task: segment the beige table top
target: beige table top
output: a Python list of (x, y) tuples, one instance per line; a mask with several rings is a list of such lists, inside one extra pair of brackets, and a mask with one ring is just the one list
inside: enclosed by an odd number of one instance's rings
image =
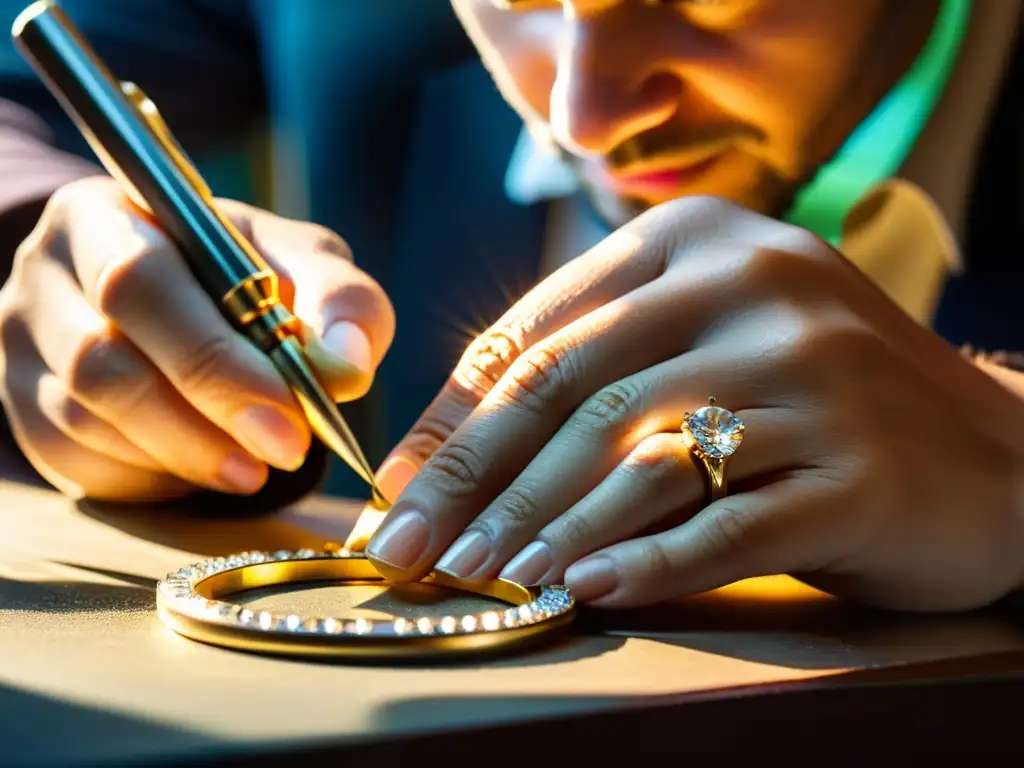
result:
[[(604, 616), (594, 631), (521, 656), (450, 666), (356, 666), (268, 658), (202, 645), (165, 630), (154, 612), (153, 582), (168, 572), (205, 557), (253, 549), (293, 549), (345, 539), (357, 507), (337, 500), (314, 498), (272, 517), (255, 520), (204, 520), (150, 512), (118, 512), (77, 507), (54, 493), (0, 481), (0, 742), (7, 754), (62, 761), (72, 757), (103, 761), (134, 754), (185, 755), (195, 750), (333, 741), (358, 741), (606, 709), (654, 697), (846, 675), (850, 672), (966, 657), (982, 659), (1019, 650), (1019, 668), (1024, 667), (1024, 630), (997, 612), (951, 617), (891, 616), (857, 610), (785, 578), (756, 580), (656, 610)], [(366, 615), (440, 613), (436, 594), (324, 586), (287, 594), (257, 596), (256, 602), (303, 611), (350, 606)]]

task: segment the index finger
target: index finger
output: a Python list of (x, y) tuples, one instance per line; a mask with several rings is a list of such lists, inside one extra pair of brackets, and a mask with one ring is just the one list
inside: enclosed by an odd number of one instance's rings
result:
[(90, 304), (111, 320), (193, 407), (259, 457), (286, 470), (300, 465), (310, 440), (309, 429), (292, 394), (271, 361), (230, 325), (211, 298), (207, 296), (170, 240), (158, 228), (131, 212), (116, 184), (96, 183), (95, 193), (87, 198), (80, 189), (64, 211), (70, 266)]
[(652, 248), (635, 232), (623, 228), (547, 278), (520, 300), (493, 325), (471, 343), (438, 395), (382, 465), (377, 480), (387, 497), (394, 501), (414, 474), (441, 446), (502, 378), (517, 359), (535, 344), (603, 305), (658, 277), (664, 270), (668, 255), (667, 249)]

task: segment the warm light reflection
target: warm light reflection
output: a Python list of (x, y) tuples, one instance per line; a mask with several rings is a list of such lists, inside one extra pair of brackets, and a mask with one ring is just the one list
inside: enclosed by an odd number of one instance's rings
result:
[[(607, 303), (619, 298), (597, 288), (616, 279), (611, 276), (622, 271), (624, 263), (643, 246), (642, 238), (626, 229), (612, 234), (578, 258), (549, 275), (514, 305), (512, 311), (496, 329), (499, 333), (484, 331), (474, 334), (453, 374), (455, 382), (469, 391), (484, 392), (505, 373), (504, 367), (512, 362), (517, 354), (544, 341), (544, 336), (538, 329), (550, 336), (582, 317), (588, 316), (588, 330), (595, 335), (619, 321), (622, 315), (628, 314), (628, 307), (621, 303)], [(586, 338), (576, 338), (573, 342), (586, 343)]]
[(372, 502), (368, 502), (363, 508), (342, 548), (351, 552), (364, 552), (369, 541), (386, 517), (388, 510), (375, 506)]
[(788, 601), (812, 599), (834, 599), (829, 595), (789, 576), (781, 575), (753, 578), (740, 581), (713, 591), (709, 594), (755, 601)]

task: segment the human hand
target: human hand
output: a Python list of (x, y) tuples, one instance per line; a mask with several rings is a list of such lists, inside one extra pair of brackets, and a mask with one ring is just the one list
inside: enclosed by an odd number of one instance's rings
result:
[[(810, 233), (714, 199), (694, 198), (667, 203), (647, 213), (544, 281), (470, 346), (449, 381), (385, 466), (423, 467), (407, 484), (367, 549), (376, 565), (389, 579), (416, 579), (436, 564), (463, 577), (567, 584), (581, 600), (608, 607), (635, 606), (707, 590), (753, 576), (788, 573), (842, 596), (894, 609), (965, 609), (989, 603), (1021, 585), (1024, 556), (1021, 492), (1024, 409), (1020, 400), (899, 309), (850, 263)], [(703, 486), (678, 434), (684, 413), (706, 405), (710, 395), (745, 422), (744, 440), (727, 466), (730, 495), (705, 507)]]
[[(268, 465), (291, 471), (302, 465), (311, 441), (310, 429), (286, 383), (269, 360), (231, 327), (201, 288), (170, 241), (130, 205), (113, 179), (96, 177), (71, 183), (53, 194), (37, 226), (18, 251), (11, 276), (0, 292), (0, 396), (19, 446), (43, 477), (68, 495), (125, 501), (174, 498), (201, 488), (246, 495), (259, 491), (268, 477)], [(364, 395), (393, 335), (395, 318), (381, 287), (352, 264), (347, 245), (333, 233), (313, 224), (290, 220), (226, 199), (217, 203), (280, 274), (282, 299), (308, 327), (307, 346), (330, 392), (340, 401)]]

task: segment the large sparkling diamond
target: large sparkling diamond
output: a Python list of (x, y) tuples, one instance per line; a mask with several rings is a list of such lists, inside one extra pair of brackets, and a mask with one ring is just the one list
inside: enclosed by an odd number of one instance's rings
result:
[(742, 421), (728, 410), (715, 406), (705, 406), (688, 417), (687, 424), (699, 448), (708, 456), (714, 458), (724, 458), (733, 454), (738, 447), (742, 439), (744, 426)]

